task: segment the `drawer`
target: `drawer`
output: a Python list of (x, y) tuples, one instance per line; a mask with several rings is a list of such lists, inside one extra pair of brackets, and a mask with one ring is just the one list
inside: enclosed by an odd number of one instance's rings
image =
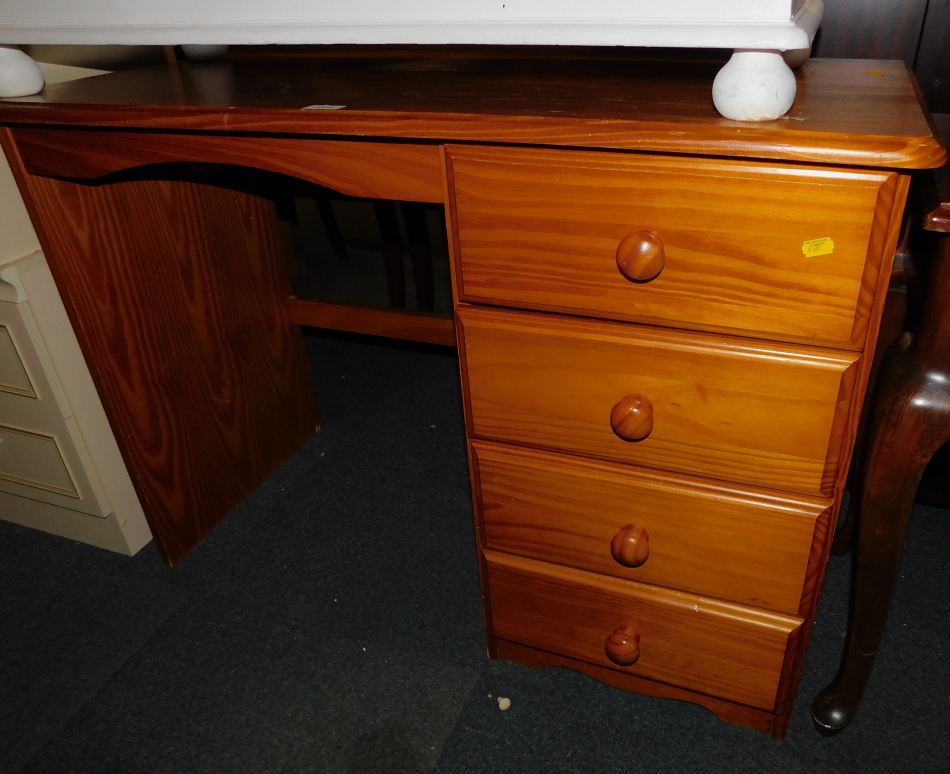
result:
[(76, 484), (68, 469), (55, 436), (27, 431), (0, 424), (0, 488), (4, 488), (2, 483), (9, 482), (21, 484), (48, 492), (74, 498), (78, 501), (80, 497)]
[(0, 322), (0, 392), (32, 398), (37, 398), (35, 387), (27, 371), (9, 326)]
[[(766, 612), (688, 594), (487, 551), (486, 558), (492, 627), (496, 637), (770, 711), (776, 708), (785, 658), (794, 648), (802, 622), (800, 618)], [(607, 657), (607, 639), (617, 640), (616, 630), (627, 625), (639, 636), (639, 656), (633, 664), (621, 665)]]
[[(450, 146), (449, 151), (462, 300), (602, 317), (854, 348), (862, 348), (893, 209), (897, 178), (889, 173), (613, 153)], [(650, 281), (629, 280), (618, 268), (618, 249), (631, 276), (645, 278), (663, 266)], [(662, 264), (655, 253), (662, 245)]]
[[(476, 437), (522, 443), (676, 471), (812, 494), (830, 495), (835, 480), (857, 367), (858, 354), (611, 323), (461, 306), (457, 310), (468, 390), (470, 433)], [(611, 421), (619, 416), (622, 431), (630, 435), (628, 423), (637, 416), (637, 400), (641, 419), (652, 421), (652, 429), (643, 440), (626, 440), (613, 431)]]
[(786, 495), (546, 452), (474, 441), (472, 451), (486, 548), (793, 614), (800, 615), (804, 589), (813, 590), (832, 509), (832, 500)]
[(32, 313), (30, 302), (13, 303), (0, 301), (0, 491), (99, 517), (106, 517), (111, 509), (102, 489), (84, 441)]

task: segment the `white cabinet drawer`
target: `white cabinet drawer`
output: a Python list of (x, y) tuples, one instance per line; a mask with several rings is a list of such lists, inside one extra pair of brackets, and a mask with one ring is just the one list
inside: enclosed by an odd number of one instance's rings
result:
[(29, 303), (0, 302), (0, 491), (100, 517), (107, 517), (111, 509), (94, 475), (85, 447), (54, 369), (48, 364), (41, 337), (36, 329)]

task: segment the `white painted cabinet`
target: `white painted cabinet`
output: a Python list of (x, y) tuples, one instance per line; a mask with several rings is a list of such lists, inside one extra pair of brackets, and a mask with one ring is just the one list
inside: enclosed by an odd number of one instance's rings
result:
[(152, 539), (144, 514), (51, 274), (5, 158), (0, 153), (0, 518), (131, 555)]

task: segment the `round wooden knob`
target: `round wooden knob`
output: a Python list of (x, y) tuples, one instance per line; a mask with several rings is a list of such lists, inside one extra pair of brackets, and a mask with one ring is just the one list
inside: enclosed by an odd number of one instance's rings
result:
[(610, 423), (613, 430), (619, 437), (631, 441), (638, 441), (647, 437), (653, 429), (653, 405), (643, 394), (629, 394), (616, 403), (610, 414)]
[(613, 633), (609, 635), (605, 643), (605, 651), (608, 658), (613, 662), (621, 666), (628, 666), (633, 664), (638, 660), (640, 653), (640, 636), (634, 625), (628, 621), (617, 626)]
[(647, 282), (656, 278), (665, 267), (665, 252), (663, 243), (656, 233), (644, 230), (636, 232), (627, 236), (619, 243), (616, 253), (617, 266), (622, 274), (628, 279), (635, 282)]
[(627, 524), (613, 538), (611, 542), (611, 553), (613, 557), (619, 564), (629, 567), (636, 567), (642, 565), (649, 556), (649, 535), (643, 527), (635, 524)]

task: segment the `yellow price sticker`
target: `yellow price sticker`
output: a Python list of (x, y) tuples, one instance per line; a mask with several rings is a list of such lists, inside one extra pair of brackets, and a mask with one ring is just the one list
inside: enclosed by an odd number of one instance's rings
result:
[(807, 257), (811, 257), (832, 254), (834, 250), (834, 241), (829, 237), (803, 241), (802, 248), (803, 254)]

